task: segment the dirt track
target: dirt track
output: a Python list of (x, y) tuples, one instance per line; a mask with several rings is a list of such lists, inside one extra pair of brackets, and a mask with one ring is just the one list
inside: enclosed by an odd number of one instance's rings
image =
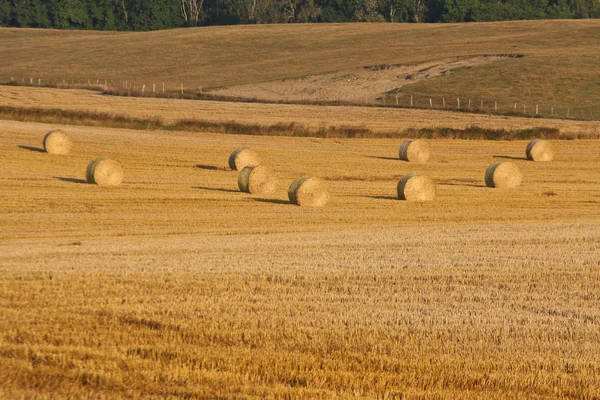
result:
[(372, 103), (378, 98), (388, 93), (394, 93), (404, 86), (415, 84), (425, 80), (448, 75), (459, 69), (467, 69), (512, 58), (518, 55), (495, 55), (468, 57), (458, 57), (433, 61), (414, 65), (376, 65), (338, 71), (331, 73), (316, 75), (294, 79), (287, 79), (234, 86), (213, 91), (211, 93), (250, 99), (255, 98), (272, 101), (305, 100), (311, 101), (320, 100), (362, 102), (366, 100)]

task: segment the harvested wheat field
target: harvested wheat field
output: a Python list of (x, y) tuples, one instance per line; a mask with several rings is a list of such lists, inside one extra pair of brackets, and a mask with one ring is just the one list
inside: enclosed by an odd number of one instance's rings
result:
[[(146, 131), (0, 121), (0, 398), (402, 398), (413, 399), (598, 398), (600, 394), (600, 176), (600, 145), (592, 140), (553, 141), (554, 159), (550, 164), (528, 161), (523, 153), (528, 141), (509, 142), (430, 140), (431, 157), (426, 164), (415, 165), (398, 159), (400, 140), (261, 137), (182, 132)], [(227, 167), (230, 153), (243, 145), (260, 151), (261, 161), (278, 177), (278, 190), (271, 196), (254, 196), (238, 191), (236, 172)], [(331, 199), (322, 209), (290, 205), (286, 190), (298, 176), (316, 176), (326, 183)], [(398, 201), (396, 187), (401, 176), (418, 171), (436, 180), (436, 198), (429, 202)], [(99, 155), (118, 160), (126, 173), (120, 186), (104, 187), (86, 183), (86, 165)], [(508, 160), (518, 166), (524, 178), (520, 187), (502, 191), (485, 187), (485, 170), (493, 162)], [(43, 153), (42, 138), (51, 129), (67, 129), (74, 145), (71, 154), (58, 156)]]

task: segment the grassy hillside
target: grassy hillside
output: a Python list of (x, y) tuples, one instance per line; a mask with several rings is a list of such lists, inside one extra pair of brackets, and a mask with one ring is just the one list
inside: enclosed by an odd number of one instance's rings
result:
[(525, 54), (524, 58), (512, 59), (454, 72), (447, 76), (431, 79), (406, 88), (406, 92), (493, 99), (502, 102), (525, 102), (533, 104), (543, 101), (560, 106), (583, 107), (600, 114), (600, 52), (600, 20), (569, 21), (529, 21), (463, 24), (345, 24), (232, 26), (135, 33), (67, 31), (20, 29), (0, 29), (0, 79), (25, 78), (93, 80), (97, 79), (130, 80), (149, 85), (164, 81), (173, 89), (183, 82), (186, 87), (213, 88), (300, 77), (377, 64), (416, 64), (450, 57), (486, 54)]

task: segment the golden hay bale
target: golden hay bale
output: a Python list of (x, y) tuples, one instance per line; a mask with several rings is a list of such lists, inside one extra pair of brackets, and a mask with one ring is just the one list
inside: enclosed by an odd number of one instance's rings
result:
[(86, 172), (86, 178), (87, 182), (103, 186), (116, 186), (122, 183), (124, 175), (123, 169), (120, 163), (107, 157), (100, 157), (91, 161), (88, 166)]
[(436, 183), (430, 178), (420, 173), (412, 173), (402, 177), (397, 186), (398, 198), (402, 200), (413, 201), (429, 201), (433, 200), (436, 194)]
[(319, 178), (304, 176), (295, 180), (291, 185), (288, 191), (288, 195), (290, 202), (299, 206), (320, 207), (325, 206), (331, 197), (325, 184)]
[(252, 165), (243, 168), (238, 177), (238, 186), (240, 191), (252, 194), (265, 195), (274, 193), (276, 191), (278, 184), (277, 180), (266, 166)]
[(508, 162), (497, 162), (490, 165), (486, 171), (485, 178), (485, 182), (488, 187), (504, 189), (518, 187), (522, 181), (522, 175), (515, 164)]
[(249, 165), (260, 165), (260, 160), (258, 154), (253, 150), (245, 147), (241, 147), (232, 152), (229, 158), (229, 165), (232, 170), (240, 171), (245, 167)]
[(59, 130), (52, 130), (46, 134), (43, 140), (43, 146), (46, 152), (50, 154), (64, 155), (69, 154), (72, 148), (72, 140), (65, 131)]
[(553, 160), (553, 153), (551, 144), (547, 140), (536, 139), (529, 142), (526, 148), (526, 156), (528, 160), (535, 161), (541, 161), (545, 162)]
[(417, 163), (425, 163), (430, 157), (430, 151), (428, 143), (426, 141), (417, 139), (418, 140), (410, 139), (401, 144), (399, 151), (399, 158), (402, 160)]

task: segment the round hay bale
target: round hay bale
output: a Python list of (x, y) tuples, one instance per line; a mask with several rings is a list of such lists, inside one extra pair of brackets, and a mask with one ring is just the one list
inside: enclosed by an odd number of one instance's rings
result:
[(430, 178), (420, 173), (412, 173), (402, 177), (398, 183), (397, 189), (398, 193), (398, 198), (402, 200), (413, 201), (429, 201), (433, 200), (436, 194), (436, 183)]
[(122, 183), (124, 175), (123, 169), (120, 163), (107, 157), (100, 157), (91, 161), (88, 166), (86, 172), (86, 179), (88, 183), (96, 184), (100, 186), (116, 186)]
[(530, 141), (526, 148), (526, 155), (527, 159), (533, 161), (538, 161), (547, 162), (553, 160), (553, 153), (551, 144), (548, 141), (540, 139), (537, 139)]
[(493, 188), (507, 189), (519, 186), (522, 181), (522, 175), (518, 168), (515, 164), (508, 162), (497, 162), (490, 165), (486, 170), (485, 179), (486, 186)]
[(72, 140), (65, 131), (59, 130), (52, 130), (46, 134), (43, 140), (43, 146), (46, 152), (50, 154), (64, 155), (69, 154), (72, 148)]
[(245, 167), (251, 165), (260, 165), (260, 160), (258, 154), (253, 150), (245, 147), (241, 147), (232, 152), (229, 158), (229, 165), (232, 170), (241, 171)]
[(417, 163), (425, 163), (430, 157), (430, 151), (428, 143), (426, 141), (417, 139), (409, 139), (401, 144), (399, 151), (399, 158), (405, 161)]
[(290, 186), (288, 193), (289, 200), (294, 204), (301, 206), (317, 207), (321, 207), (326, 205), (330, 198), (329, 192), (325, 184), (319, 178), (304, 176), (295, 180)]
[(238, 177), (238, 188), (243, 192), (252, 194), (265, 195), (274, 193), (277, 188), (277, 180), (266, 166), (251, 165), (243, 168)]

